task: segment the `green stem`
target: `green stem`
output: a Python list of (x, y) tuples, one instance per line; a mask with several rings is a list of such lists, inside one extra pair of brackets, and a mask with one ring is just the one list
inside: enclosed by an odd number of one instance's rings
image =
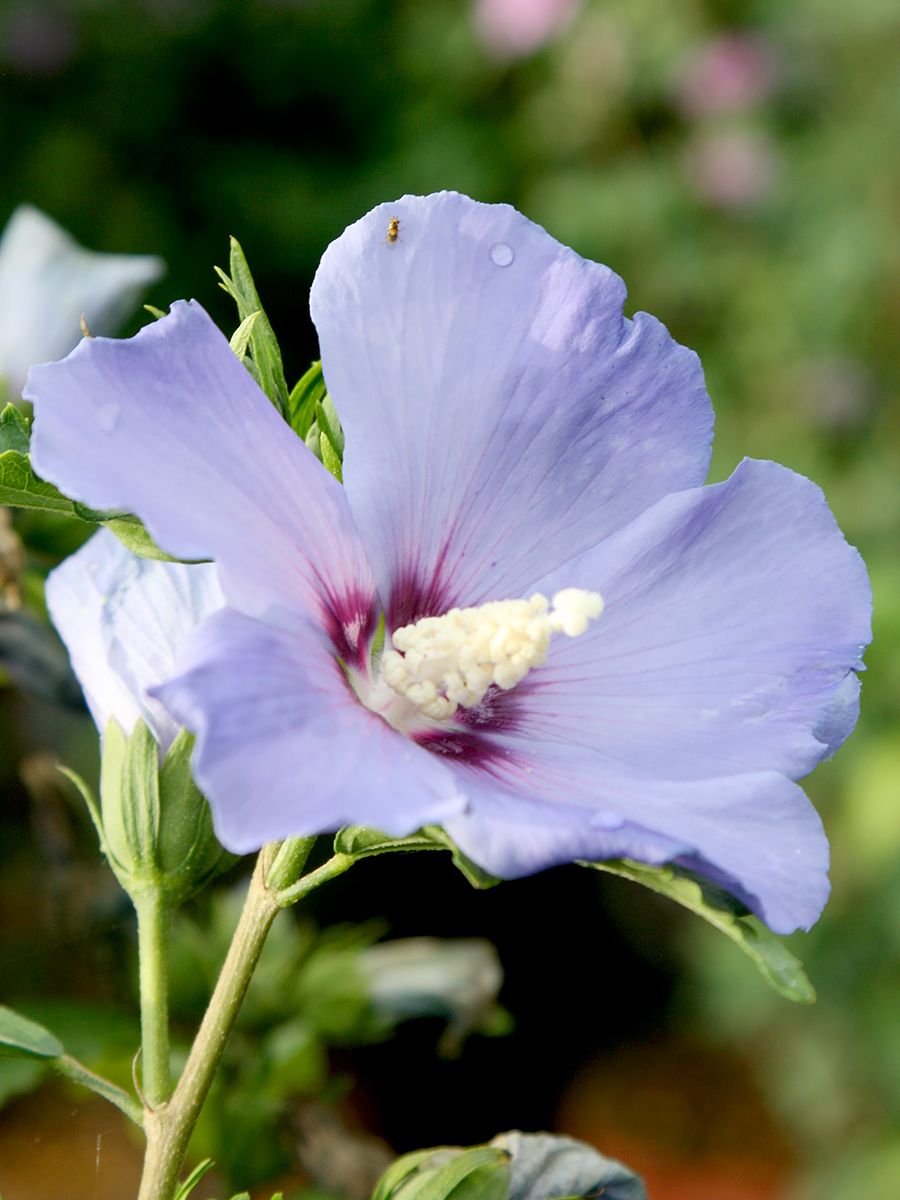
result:
[(279, 909), (289, 907), (326, 882), (346, 872), (357, 860), (354, 856), (338, 853), (320, 867), (292, 885), (277, 892), (272, 898)]
[(211, 999), (192, 1047), (182, 1075), (169, 1102), (146, 1114), (147, 1150), (138, 1200), (172, 1200), (190, 1137), (220, 1060), (228, 1036), (236, 1018), (271, 925), (279, 909), (264, 882), (264, 852), (259, 856), (241, 916)]
[(170, 919), (169, 907), (160, 889), (150, 889), (134, 896), (138, 922), (139, 973), (141, 1021), (141, 1074), (143, 1097), (147, 1106), (152, 1109), (168, 1100), (171, 1090), (168, 1007), (168, 970), (167, 947)]
[(315, 842), (315, 837), (298, 837), (287, 839), (274, 849), (265, 876), (267, 887), (274, 892), (280, 892), (297, 881), (302, 873)]
[(106, 1079), (94, 1073), (77, 1060), (67, 1054), (54, 1060), (53, 1065), (60, 1073), (104, 1098), (116, 1106), (132, 1121), (139, 1126), (143, 1124), (144, 1116), (140, 1105), (123, 1090)]
[(296, 877), (311, 850), (314, 839), (290, 839), (277, 848), (265, 847), (258, 857), (243, 909), (224, 963), (183, 1072), (169, 1101), (145, 1112), (144, 1122), (147, 1138), (147, 1148), (138, 1200), (172, 1200), (191, 1136), (274, 919), (281, 910), (349, 868), (355, 860), (351, 855), (338, 854), (307, 877), (275, 892), (269, 882)]

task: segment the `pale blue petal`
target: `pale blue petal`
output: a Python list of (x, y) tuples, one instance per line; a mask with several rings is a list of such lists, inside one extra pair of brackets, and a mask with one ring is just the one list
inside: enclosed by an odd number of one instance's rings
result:
[(795, 779), (805, 775), (849, 734), (858, 712), (857, 670), (871, 634), (871, 591), (863, 562), (841, 534), (819, 489), (806, 479), (772, 463), (745, 461), (727, 482), (670, 496), (590, 553), (540, 582), (540, 591), (573, 584), (598, 589), (607, 602), (602, 616), (583, 638), (554, 640), (547, 665), (535, 671), (517, 693), (518, 730), (529, 745), (538, 740), (587, 747), (618, 773), (662, 779), (685, 779), (773, 770)]
[[(482, 205), (452, 192), (383, 204), (346, 230), (326, 251), (312, 288), (311, 309), (319, 334), (325, 378), (347, 435), (343, 480), (394, 624), (451, 606), (520, 595), (546, 572), (620, 527), (666, 493), (703, 482), (708, 466), (713, 416), (696, 354), (676, 344), (657, 321), (643, 313), (628, 321), (623, 316), (624, 284), (609, 268), (585, 261), (507, 205)], [(398, 236), (392, 243), (386, 236), (391, 218), (399, 218)]]
[(653, 864), (668, 861), (682, 862), (738, 894), (777, 933), (808, 927), (818, 918), (828, 896), (828, 844), (817, 813), (797, 784), (771, 772), (680, 782), (616, 777), (589, 755), (554, 757), (538, 752), (530, 756), (524, 751), (491, 778), (463, 771), (469, 802), (466, 814), (446, 822), (446, 828), (466, 853), (491, 873), (512, 877), (576, 858), (595, 860), (622, 856)]
[(169, 710), (198, 736), (194, 762), (196, 780), (211, 803), (217, 836), (228, 849), (238, 853), (251, 851), (274, 839), (336, 830), (346, 824), (367, 824), (400, 836), (459, 811), (465, 803), (452, 772), (439, 760), (390, 728), (383, 720), (362, 706), (351, 690), (323, 632), (300, 620), (292, 630), (279, 629), (226, 609), (204, 622), (184, 646), (177, 677), (154, 690)]
[(171, 675), (179, 647), (186, 634), (223, 603), (215, 568), (210, 564), (191, 566), (147, 560), (131, 554), (109, 530), (101, 530), (50, 574), (45, 592), (50, 615), (65, 643), (92, 714), (101, 733), (112, 718), (128, 733), (139, 719), (145, 719), (165, 752), (179, 728), (159, 702), (147, 694), (147, 689)]
[(194, 302), (177, 302), (169, 315), (128, 340), (84, 339), (65, 361), (32, 369), (25, 395), (36, 404), (31, 456), (36, 470), (71, 496), (99, 509), (124, 509), (139, 515), (159, 544), (178, 558), (215, 559), (229, 603), (254, 614), (303, 611), (323, 621), (359, 628), (371, 619), (373, 589), (368, 566), (342, 489), (278, 415), (202, 308)]

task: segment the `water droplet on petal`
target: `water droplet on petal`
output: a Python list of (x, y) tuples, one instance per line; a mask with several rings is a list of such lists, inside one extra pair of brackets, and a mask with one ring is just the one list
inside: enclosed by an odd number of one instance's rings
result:
[(493, 245), (490, 250), (490, 256), (493, 263), (500, 267), (505, 267), (510, 265), (514, 260), (515, 254), (511, 246), (503, 242), (498, 242)]
[(101, 431), (107, 433), (111, 433), (115, 428), (118, 422), (120, 414), (120, 409), (118, 404), (114, 403), (107, 403), (99, 407), (96, 411), (96, 418), (97, 424)]

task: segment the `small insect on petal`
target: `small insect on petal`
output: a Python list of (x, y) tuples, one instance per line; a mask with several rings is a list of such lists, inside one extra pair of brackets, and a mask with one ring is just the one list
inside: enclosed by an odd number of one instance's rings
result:
[(392, 217), (389, 222), (386, 238), (386, 242), (389, 244), (394, 244), (398, 239), (399, 233), (400, 219), (397, 217)]

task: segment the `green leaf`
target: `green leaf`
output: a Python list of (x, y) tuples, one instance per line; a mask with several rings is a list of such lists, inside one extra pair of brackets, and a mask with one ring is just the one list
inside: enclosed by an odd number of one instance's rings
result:
[(342, 483), (342, 462), (325, 433), (321, 431), (320, 436), (320, 441), (321, 461), (328, 471), (337, 479), (339, 483)]
[(316, 414), (316, 421), (322, 434), (328, 439), (338, 459), (342, 461), (345, 443), (344, 435), (339, 420), (338, 416), (330, 397), (326, 392), (317, 407)]
[(379, 1180), (372, 1194), (372, 1200), (386, 1200), (393, 1195), (402, 1181), (415, 1172), (419, 1166), (434, 1156), (435, 1152), (433, 1148), (407, 1153), (396, 1160), (387, 1168)]
[(32, 469), (29, 456), (30, 446), (30, 421), (15, 405), (10, 403), (5, 406), (0, 414), (0, 504), (18, 507), (41, 509), (75, 515), (75, 505), (52, 485), (39, 478)]
[(305, 439), (315, 419), (317, 409), (325, 399), (327, 393), (320, 361), (315, 361), (301, 378), (290, 393), (287, 415), (288, 422), (301, 439)]
[(364, 826), (347, 826), (336, 834), (334, 842), (335, 852), (348, 855), (358, 859), (399, 851), (436, 850), (447, 849), (443, 842), (431, 836), (424, 830), (406, 837), (394, 837)]
[(65, 1049), (61, 1042), (48, 1030), (11, 1009), (0, 1005), (0, 1052), (30, 1058), (57, 1059), (65, 1055)]
[(229, 344), (239, 361), (243, 362), (247, 353), (253, 328), (262, 314), (261, 310), (257, 310), (242, 321), (231, 338)]
[(342, 483), (342, 463), (344, 448), (344, 434), (334, 406), (326, 390), (320, 362), (313, 363), (291, 392), (288, 410), (288, 420), (294, 430), (305, 442), (307, 446), (335, 477)]
[(732, 940), (753, 961), (765, 980), (783, 997), (796, 1003), (811, 1004), (815, 1002), (815, 992), (801, 964), (787, 948), (783, 941), (724, 890), (684, 869), (676, 867), (653, 867), (627, 860), (580, 864), (632, 881), (673, 900), (702, 918)]
[(500, 879), (490, 874), (474, 862), (459, 849), (448, 834), (440, 826), (426, 826), (420, 833), (426, 835), (432, 839), (439, 842), (443, 848), (450, 851), (454, 865), (465, 877), (472, 886), (480, 890), (490, 888), (500, 883)]
[(450, 1147), (415, 1153), (405, 1156), (388, 1168), (374, 1191), (372, 1200), (391, 1200), (394, 1196), (400, 1200), (447, 1200), (452, 1196), (454, 1200), (506, 1200), (509, 1181), (509, 1154), (500, 1148), (483, 1146), (469, 1149)]
[(178, 561), (158, 547), (138, 518), (124, 511), (100, 511), (65, 497), (58, 489), (35, 474), (30, 463), (30, 422), (13, 404), (8, 404), (0, 413), (0, 505), (50, 511), (90, 523), (107, 525), (129, 550), (143, 557), (165, 561)]
[(107, 517), (101, 521), (107, 526), (127, 549), (138, 556), (158, 561), (169, 562), (188, 561), (178, 559), (166, 553), (155, 542), (139, 519), (130, 515), (120, 517)]
[(284, 374), (280, 349), (271, 325), (261, 303), (244, 253), (236, 239), (231, 238), (230, 276), (216, 267), (222, 288), (235, 300), (242, 326), (255, 312), (259, 314), (249, 333), (249, 354), (260, 386), (280, 413), (286, 415), (289, 409), (289, 396)]
[(336, 835), (334, 845), (336, 853), (348, 855), (356, 859), (394, 852), (428, 850), (446, 850), (450, 852), (455, 866), (464, 875), (471, 885), (481, 890), (494, 886), (501, 881), (486, 872), (465, 855), (455, 844), (448, 834), (440, 826), (428, 826), (407, 837), (394, 837), (364, 826), (347, 826)]
[(30, 446), (30, 435), (28, 418), (13, 404), (8, 402), (0, 414), (0, 453), (12, 450), (22, 454), (28, 454)]
[(33, 471), (27, 454), (11, 449), (0, 453), (0, 504), (9, 506), (43, 510), (61, 513), (70, 516), (76, 516), (73, 502), (65, 497), (52, 485), (40, 479)]
[(198, 1184), (209, 1172), (213, 1168), (214, 1164), (212, 1159), (207, 1158), (199, 1163), (191, 1172), (189, 1176), (182, 1182), (174, 1196), (174, 1200), (187, 1200)]

